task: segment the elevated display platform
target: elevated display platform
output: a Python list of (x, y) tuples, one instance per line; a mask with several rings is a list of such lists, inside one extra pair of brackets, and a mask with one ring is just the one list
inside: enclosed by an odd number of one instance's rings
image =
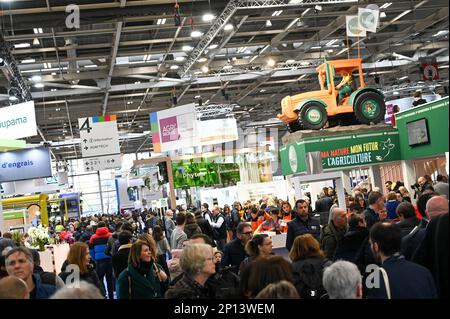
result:
[(325, 170), (341, 170), (346, 167), (366, 165), (375, 165), (380, 163), (400, 160), (400, 155), (399, 134), (397, 130), (386, 124), (380, 124), (376, 125), (358, 125), (342, 127), (336, 127), (328, 129), (313, 131), (300, 131), (283, 136), (283, 142), (284, 146), (280, 148), (280, 154), (282, 165), (282, 171), (285, 176), (296, 174), (307, 174), (320, 173)]
[(340, 135), (345, 134), (355, 134), (376, 132), (385, 131), (396, 131), (392, 126), (382, 123), (374, 125), (363, 125), (341, 126), (337, 126), (332, 128), (328, 128), (319, 130), (305, 130), (297, 131), (292, 133), (288, 133), (282, 137), (282, 141), (284, 145), (287, 144), (300, 141), (303, 139), (310, 138), (324, 137)]

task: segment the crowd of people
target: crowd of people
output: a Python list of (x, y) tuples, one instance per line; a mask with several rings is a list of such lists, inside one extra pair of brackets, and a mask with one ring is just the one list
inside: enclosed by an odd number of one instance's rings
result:
[[(151, 210), (113, 215), (96, 215), (73, 220), (62, 228), (69, 234), (70, 251), (62, 267), (54, 272), (46, 272), (40, 266), (40, 254), (14, 241), (8, 232), (0, 236), (0, 298), (63, 299), (97, 298), (122, 299), (220, 299), (224, 298), (343, 299), (371, 298), (382, 299), (425, 298), (448, 298), (448, 181), (442, 175), (434, 185), (428, 175), (419, 178), (415, 188), (416, 205), (411, 204), (413, 198), (401, 182), (385, 182), (385, 192), (378, 188), (370, 190), (356, 188), (346, 195), (346, 203), (339, 205), (333, 188), (324, 188), (312, 210), (310, 196), (297, 200), (293, 208), (289, 202), (269, 196), (257, 202), (236, 203), (221, 208), (203, 203), (200, 208), (182, 206), (165, 211), (163, 216)], [(273, 249), (272, 237), (268, 234), (286, 234), (286, 249)]]

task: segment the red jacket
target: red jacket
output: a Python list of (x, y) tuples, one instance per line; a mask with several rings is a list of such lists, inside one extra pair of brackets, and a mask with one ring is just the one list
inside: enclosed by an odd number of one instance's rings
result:
[(99, 227), (101, 228), (97, 228), (96, 233), (93, 235), (91, 237), (89, 241), (90, 244), (93, 244), (94, 239), (99, 238), (108, 238), (112, 235), (107, 227)]

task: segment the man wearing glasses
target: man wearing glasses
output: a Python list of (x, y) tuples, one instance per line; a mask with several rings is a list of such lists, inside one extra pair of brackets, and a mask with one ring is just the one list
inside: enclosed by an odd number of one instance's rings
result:
[(224, 254), (221, 263), (220, 267), (222, 268), (232, 266), (237, 274), (239, 266), (246, 257), (245, 246), (249, 240), (251, 240), (253, 233), (252, 226), (248, 223), (240, 223), (237, 227), (237, 238), (226, 244), (224, 250)]
[(286, 243), (286, 248), (290, 251), (293, 244), (294, 240), (297, 236), (309, 233), (319, 240), (320, 232), (320, 225), (319, 221), (315, 219), (308, 215), (308, 204), (305, 200), (301, 199), (296, 201), (295, 207), (296, 209), (296, 215), (295, 219), (288, 223), (288, 229)]

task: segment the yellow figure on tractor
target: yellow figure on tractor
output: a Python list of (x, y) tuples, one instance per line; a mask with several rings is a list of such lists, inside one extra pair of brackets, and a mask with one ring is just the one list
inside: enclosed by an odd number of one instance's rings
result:
[[(349, 114), (353, 113), (358, 122), (363, 124), (378, 123), (384, 119), (386, 108), (383, 93), (375, 88), (366, 87), (364, 80), (362, 68), (362, 59), (350, 59), (344, 60), (326, 61), (316, 68), (321, 89), (317, 91), (308, 92), (292, 96), (288, 96), (283, 99), (281, 103), (282, 107), (282, 114), (278, 114), (278, 118), (287, 124), (291, 132), (303, 129), (320, 129), (324, 127), (329, 119), (337, 118), (340, 115)], [(342, 78), (339, 84), (335, 85), (339, 80), (334, 78), (337, 73)]]

